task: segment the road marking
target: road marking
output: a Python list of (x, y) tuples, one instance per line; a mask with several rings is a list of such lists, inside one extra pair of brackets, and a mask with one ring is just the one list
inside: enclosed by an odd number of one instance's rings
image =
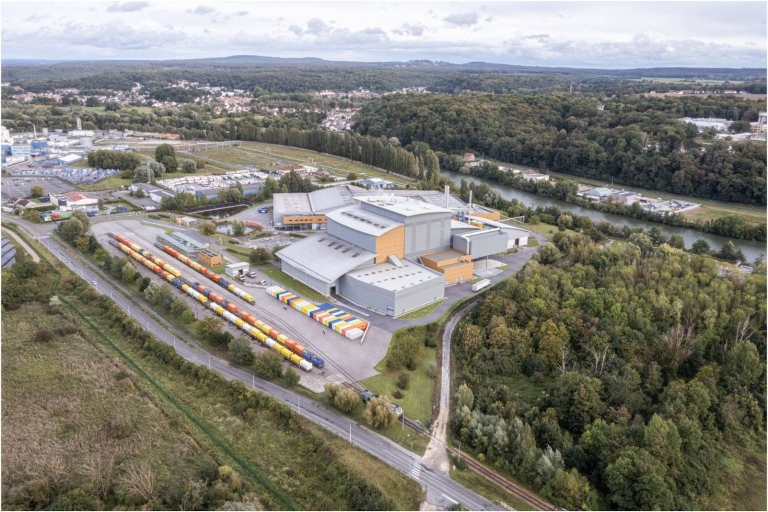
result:
[(421, 463), (418, 461), (413, 461), (413, 463), (411, 469), (411, 475), (415, 480), (419, 480), (421, 469)]
[(445, 498), (454, 504), (458, 504), (459, 503), (455, 500), (449, 497), (443, 493), (441, 493), (444, 498)]

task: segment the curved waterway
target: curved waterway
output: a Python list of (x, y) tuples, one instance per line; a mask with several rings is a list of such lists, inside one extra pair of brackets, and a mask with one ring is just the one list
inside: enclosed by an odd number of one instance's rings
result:
[(502, 197), (508, 200), (516, 199), (527, 206), (536, 207), (558, 206), (562, 211), (566, 211), (591, 218), (594, 222), (607, 221), (613, 224), (625, 225), (631, 228), (643, 228), (649, 231), (656, 226), (667, 236), (680, 235), (683, 239), (687, 248), (700, 239), (706, 240), (713, 250), (719, 250), (721, 246), (730, 241), (734, 242), (735, 247), (743, 252), (749, 262), (753, 262), (758, 256), (766, 257), (766, 246), (764, 242), (742, 240), (704, 232), (688, 228), (672, 226), (599, 211), (564, 202), (556, 199), (548, 198), (496, 183), (479, 177), (464, 175), (460, 173), (443, 171), (442, 174), (459, 184), (462, 178), (469, 183), (485, 183), (500, 193)]

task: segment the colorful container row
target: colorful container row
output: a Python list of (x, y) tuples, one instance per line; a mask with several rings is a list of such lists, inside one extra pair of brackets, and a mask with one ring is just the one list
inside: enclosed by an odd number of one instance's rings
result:
[[(121, 242), (114, 243), (122, 251), (160, 275), (174, 286), (203, 304), (207, 304), (209, 308), (263, 344), (279, 353), (287, 360), (306, 371), (312, 371), (312, 363), (299, 355), (294, 353), (284, 345), (275, 340), (271, 339), (259, 329), (248, 325), (231, 311), (208, 299), (204, 294), (198, 292), (196, 288), (185, 283), (180, 279), (163, 270), (156, 264)], [(247, 313), (241, 313), (241, 315), (253, 316)]]
[(122, 243), (159, 266), (164, 270), (172, 274), (176, 277), (180, 277), (181, 275), (180, 271), (174, 267), (171, 266), (161, 259), (155, 256), (145, 249), (139, 246), (123, 235), (115, 235), (110, 232), (109, 236), (116, 239), (121, 243)]
[[(312, 363), (299, 355), (294, 353), (283, 345), (255, 327), (253, 327), (220, 305), (213, 302), (209, 302), (208, 307), (228, 321), (266, 346), (282, 355), (287, 360), (303, 370), (308, 372), (312, 370)], [(241, 313), (241, 317), (244, 314), (249, 315), (246, 313)]]
[(162, 245), (157, 244), (158, 247), (162, 247), (163, 251), (171, 255), (200, 273), (207, 277), (211, 280), (249, 303), (253, 304), (255, 300), (254, 297), (223, 278), (214, 272), (209, 270), (192, 259), (167, 245)]
[(137, 252), (130, 247), (118, 241), (116, 244), (118, 248), (129, 256), (154, 272), (160, 275), (166, 280), (201, 303), (205, 304), (209, 301), (205, 296), (197, 292), (195, 289), (188, 285), (183, 283), (177, 278)]
[(277, 286), (267, 287), (266, 292), (282, 302), (350, 339), (357, 339), (363, 336), (365, 331), (368, 327), (368, 323), (336, 307), (335, 305), (324, 303), (318, 306), (288, 291)]
[[(259, 320), (253, 315), (242, 310), (239, 314), (242, 322), (246, 322), (250, 325), (257, 328), (264, 334), (281, 343), (296, 354), (301, 356), (306, 359), (319, 368), (324, 368), (324, 360), (319, 358), (314, 354), (305, 349), (301, 344), (289, 338), (270, 326)], [(210, 300), (218, 304), (222, 307), (235, 314), (238, 314), (237, 306), (227, 302), (219, 295), (209, 290), (204, 286), (198, 283), (193, 284), (196, 289)]]

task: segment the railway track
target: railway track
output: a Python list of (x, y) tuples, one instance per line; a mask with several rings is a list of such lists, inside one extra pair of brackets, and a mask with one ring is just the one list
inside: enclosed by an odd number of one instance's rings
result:
[[(491, 481), (512, 495), (529, 504), (537, 510), (550, 511), (563, 510), (539, 498), (525, 489), (517, 485), (495, 472), (489, 469), (465, 453), (461, 453), (456, 448), (440, 443), (454, 455), (460, 455), (469, 468)], [(424, 436), (431, 437), (430, 432), (418, 423), (404, 417), (404, 424), (419, 434)]]

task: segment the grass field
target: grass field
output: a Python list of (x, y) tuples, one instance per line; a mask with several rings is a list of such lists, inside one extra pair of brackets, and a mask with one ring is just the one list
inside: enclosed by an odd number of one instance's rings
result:
[[(423, 457), (429, 443), (429, 438), (419, 434), (408, 428), (403, 426), (402, 422), (396, 422), (388, 427), (376, 431), (392, 440), (401, 446)], [(347, 414), (351, 418), (365, 425), (364, 416), (365, 407), (361, 402), (354, 410)], [(330, 400), (326, 392), (319, 394), (310, 394), (312, 398), (320, 401), (330, 408), (336, 408)], [(311, 393), (307, 391), (307, 394)]]
[(436, 360), (436, 349), (424, 347), (420, 355), (419, 362), (415, 370), (406, 373), (410, 374), (410, 382), (408, 388), (401, 391), (403, 398), (397, 399), (392, 394), (398, 389), (396, 385), (397, 376), (407, 370), (395, 371), (385, 370), (378, 375), (362, 381), (363, 385), (376, 394), (387, 397), (393, 402), (401, 406), (408, 418), (420, 421), (426, 425), (430, 423), (432, 414), (432, 398), (434, 387), (434, 379), (428, 375), (428, 366)]
[[(100, 499), (107, 504), (112, 493), (120, 490), (118, 475), (132, 466), (151, 467), (160, 486), (174, 486), (193, 476), (207, 465), (219, 466), (224, 462), (214, 451), (204, 448), (198, 433), (185, 422), (181, 415), (155, 396), (151, 389), (119, 359), (105, 351), (91, 335), (76, 323), (37, 304), (29, 304), (16, 311), (5, 311), (3, 317), (3, 448), (4, 508), (12, 508), (14, 496), (25, 496), (32, 485), (41, 485), (52, 471), (60, 471), (67, 486), (85, 487), (100, 477), (93, 467), (95, 461), (101, 462), (101, 471), (114, 480)], [(55, 326), (73, 332), (56, 336), (49, 342), (34, 341), (36, 334), (42, 325)]]
[(297, 148), (263, 143), (249, 142), (243, 142), (242, 149), (274, 159), (290, 160), (299, 163), (308, 163), (323, 167), (339, 175), (345, 176), (352, 171), (361, 177), (379, 177), (393, 182), (408, 183), (409, 180), (393, 175), (384, 171), (375, 169), (356, 162), (349, 161), (338, 157), (321, 154), (313, 151)]
[(535, 510), (529, 504), (510, 494), (506, 491), (483, 476), (469, 469), (461, 470), (457, 469), (450, 472), (450, 476), (453, 480), (485, 497), (495, 503), (499, 505), (503, 504), (515, 510)]
[[(536, 223), (528, 223), (524, 224), (524, 228), (543, 235), (550, 241), (559, 230), (557, 226), (546, 224), (542, 222)], [(529, 246), (534, 247), (538, 245), (538, 241), (536, 241), (536, 245), (531, 245), (535, 238), (531, 236), (529, 239)], [(576, 231), (567, 228), (564, 233), (576, 234)]]
[(745, 450), (743, 446), (730, 445), (729, 449), (734, 453), (739, 455), (740, 460), (732, 459), (733, 467), (736, 471), (729, 481), (729, 491), (732, 510), (765, 510), (768, 498), (766, 491), (766, 453), (764, 439), (760, 446), (753, 450)]
[(423, 307), (401, 316), (396, 318), (406, 320), (423, 318), (431, 313), (436, 309), (443, 303), (445, 299), (441, 300), (433, 303)]
[[(375, 394), (385, 396), (402, 407), (407, 417), (420, 421), (426, 425), (431, 422), (432, 412), (432, 401), (435, 384), (435, 379), (429, 375), (429, 366), (436, 362), (437, 352), (435, 348), (421, 347), (415, 359), (416, 363), (415, 369), (411, 371), (405, 369), (393, 370), (387, 369), (387, 360), (396, 345), (396, 337), (413, 334), (421, 340), (427, 336), (426, 328), (406, 328), (398, 331), (394, 334), (389, 346), (387, 355), (374, 367), (380, 374), (360, 382)], [(399, 374), (404, 372), (410, 375), (410, 381), (407, 389), (400, 391), (404, 397), (397, 399), (393, 395), (397, 389), (396, 383)]]
[[(220, 174), (246, 166), (256, 166), (268, 172), (288, 165), (307, 164), (321, 167), (338, 176), (346, 177), (350, 173), (355, 173), (359, 178), (376, 177), (399, 183), (408, 183), (408, 180), (355, 162), (302, 149), (270, 144), (243, 142), (241, 147), (211, 149), (192, 153), (177, 153), (177, 158), (180, 162), (189, 158), (199, 163), (205, 161), (205, 168), (199, 171), (198, 175)], [(130, 185), (131, 180), (114, 176), (95, 184), (82, 186), (82, 190), (93, 191), (114, 189)], [(155, 149), (142, 146), (138, 153), (146, 157), (152, 157)], [(166, 173), (163, 178), (172, 178), (184, 176), (184, 173)]]
[[(122, 107), (121, 110), (136, 110), (140, 113), (149, 113), (153, 112), (153, 108), (149, 106), (141, 106), (135, 107), (131, 106), (129, 107)], [(83, 106), (82, 109), (89, 112), (100, 114), (106, 114), (105, 106), (91, 107)]]

